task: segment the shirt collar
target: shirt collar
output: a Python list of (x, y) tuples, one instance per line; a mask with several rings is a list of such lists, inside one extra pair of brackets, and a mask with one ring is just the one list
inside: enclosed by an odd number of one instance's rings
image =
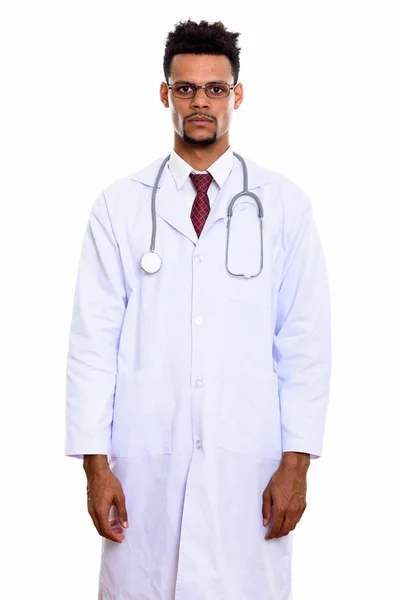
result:
[(197, 171), (174, 151), (176, 150), (172, 150), (168, 164), (170, 170), (174, 179), (178, 190), (182, 188), (191, 172), (200, 173), (209, 172), (220, 188), (222, 187), (231, 171), (232, 170), (234, 157), (230, 145), (227, 150), (205, 171)]

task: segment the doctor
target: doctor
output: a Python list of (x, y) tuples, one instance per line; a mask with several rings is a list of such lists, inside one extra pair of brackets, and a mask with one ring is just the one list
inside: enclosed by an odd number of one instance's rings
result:
[[(307, 194), (288, 178), (237, 155), (230, 146), (229, 129), (233, 113), (243, 102), (243, 86), (238, 82), (239, 62), (238, 34), (227, 31), (223, 24), (189, 21), (177, 24), (167, 37), (163, 64), (165, 80), (160, 87), (160, 102), (170, 111), (174, 132), (173, 150), (142, 169), (109, 185), (93, 204), (82, 246), (69, 339), (66, 399), (66, 455), (81, 458), (87, 477), (88, 510), (102, 541), (98, 600), (291, 600), (292, 534), (306, 507), (306, 478), (309, 462), (321, 455), (330, 380), (330, 302), (325, 260)], [(145, 272), (142, 257), (151, 250), (157, 264)], [(228, 218), (232, 198), (247, 186), (250, 195), (238, 197)]]

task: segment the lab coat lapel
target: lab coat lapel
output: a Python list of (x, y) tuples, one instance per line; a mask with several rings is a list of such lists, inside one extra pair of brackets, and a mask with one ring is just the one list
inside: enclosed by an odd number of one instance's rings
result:
[[(199, 241), (186, 206), (178, 194), (175, 182), (167, 163), (164, 169), (158, 185), (158, 189), (156, 197), (156, 212), (159, 216), (184, 235), (195, 244)], [(200, 237), (204, 237), (216, 221), (227, 217), (227, 210), (232, 197), (243, 189), (243, 172), (241, 163), (235, 156), (231, 172), (216, 196)], [(252, 161), (245, 159), (248, 170), (249, 180), (249, 190), (256, 188), (270, 180), (270, 172), (260, 167)], [(158, 159), (140, 171), (130, 177), (152, 188), (164, 157)], [(151, 189), (146, 199), (151, 210)], [(234, 210), (244, 199), (237, 200)]]
[[(179, 196), (175, 181), (168, 167), (168, 162), (165, 166), (158, 185), (155, 203), (156, 214), (184, 235), (196, 245), (198, 238), (185, 203)], [(155, 161), (141, 171), (132, 175), (133, 179), (153, 188), (156, 177), (164, 157)], [(146, 197), (150, 211), (151, 209), (151, 201), (152, 189)]]

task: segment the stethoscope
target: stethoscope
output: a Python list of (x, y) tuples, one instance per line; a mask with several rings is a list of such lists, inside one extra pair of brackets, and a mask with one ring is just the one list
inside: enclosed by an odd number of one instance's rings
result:
[[(230, 275), (240, 278), (250, 278), (258, 276), (261, 272), (263, 268), (263, 208), (259, 198), (255, 193), (248, 191), (248, 174), (247, 167), (243, 158), (235, 152), (232, 153), (241, 161), (243, 170), (243, 190), (233, 197), (228, 207), (227, 214), (228, 219), (227, 224), (226, 269)], [(256, 200), (258, 207), (258, 217), (260, 226), (261, 246), (261, 252), (260, 269), (256, 274), (234, 273), (229, 270), (228, 263), (229, 240), (230, 232), (230, 222), (233, 212), (233, 206), (237, 199), (243, 196), (249, 196)], [(159, 181), (164, 168), (171, 155), (168, 155), (163, 161), (158, 172), (153, 188), (151, 202), (152, 224), (152, 233), (150, 251), (142, 255), (140, 263), (141, 267), (145, 273), (150, 274), (156, 273), (160, 270), (162, 262), (160, 255), (155, 251), (156, 221), (155, 200)]]

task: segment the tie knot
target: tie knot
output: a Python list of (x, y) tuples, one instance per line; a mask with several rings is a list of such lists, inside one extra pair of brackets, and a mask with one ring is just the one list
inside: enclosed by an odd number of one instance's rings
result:
[(198, 174), (194, 173), (190, 173), (190, 177), (196, 189), (197, 193), (207, 193), (209, 187), (213, 178), (211, 174), (207, 172), (208, 173), (202, 173)]

